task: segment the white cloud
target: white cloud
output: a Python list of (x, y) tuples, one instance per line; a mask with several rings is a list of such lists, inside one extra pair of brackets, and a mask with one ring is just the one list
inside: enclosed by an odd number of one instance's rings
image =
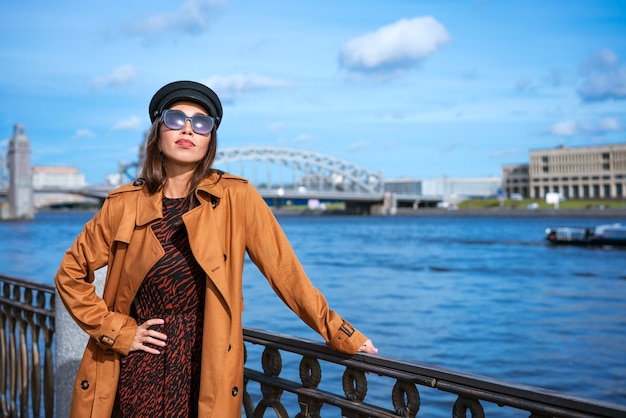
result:
[(293, 141), (297, 143), (312, 143), (316, 141), (316, 139), (313, 135), (309, 134), (300, 134), (295, 137)]
[(622, 131), (626, 128), (620, 120), (614, 117), (609, 116), (596, 120), (572, 120), (562, 121), (555, 124), (549, 129), (549, 133), (553, 135), (567, 137), (581, 135), (586, 135), (601, 136), (613, 132)]
[(165, 32), (173, 31), (191, 34), (196, 34), (201, 32), (208, 27), (210, 21), (217, 13), (227, 5), (227, 0), (188, 0), (180, 5), (178, 9), (171, 12), (153, 15), (146, 18), (136, 20), (126, 26), (124, 32), (132, 35), (149, 38)]
[(287, 125), (283, 122), (273, 122), (268, 125), (268, 130), (272, 133), (277, 135), (283, 133), (284, 130), (286, 126)]
[(131, 116), (130, 118), (125, 120), (119, 121), (111, 128), (115, 131), (126, 130), (140, 130), (142, 127), (142, 121), (139, 117), (135, 116)]
[(358, 72), (393, 72), (411, 67), (436, 52), (439, 48), (450, 40), (448, 32), (444, 26), (431, 16), (403, 19), (374, 31), (348, 41), (343, 47), (340, 54), (340, 64), (349, 71)]
[(557, 123), (550, 128), (550, 133), (554, 135), (561, 136), (572, 136), (578, 134), (578, 125), (576, 121), (570, 121), (562, 121)]
[(606, 117), (602, 119), (601, 119), (599, 123), (599, 127), (602, 131), (607, 132), (613, 132), (623, 130), (624, 128), (623, 124), (616, 118), (612, 117)]
[(96, 134), (92, 132), (88, 129), (78, 129), (74, 136), (76, 139), (91, 138), (95, 138), (96, 136)]
[(254, 74), (245, 74), (238, 73), (226, 76), (215, 76), (205, 80), (203, 82), (217, 92), (221, 99), (225, 101), (234, 99), (242, 95), (252, 92), (263, 90), (279, 89), (291, 87), (292, 83), (287, 81), (261, 76)]
[(99, 76), (95, 77), (92, 81), (92, 88), (97, 90), (103, 87), (116, 86), (126, 85), (130, 83), (135, 79), (137, 75), (135, 70), (133, 66), (129, 64), (125, 64), (114, 69), (112, 73), (108, 75), (104, 76)]
[(594, 102), (612, 100), (622, 100), (626, 99), (626, 66), (621, 64), (618, 56), (612, 51), (608, 49), (602, 49), (592, 55), (580, 65), (579, 72), (584, 77), (577, 91), (582, 100), (586, 102)]
[(358, 141), (348, 145), (346, 148), (346, 151), (353, 152), (353, 151), (357, 151), (368, 148), (369, 146), (369, 142), (365, 141)]

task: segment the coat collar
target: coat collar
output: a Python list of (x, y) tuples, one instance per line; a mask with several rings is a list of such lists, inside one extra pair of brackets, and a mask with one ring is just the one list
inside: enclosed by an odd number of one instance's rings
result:
[[(138, 196), (136, 219), (136, 225), (141, 226), (146, 225), (154, 221), (163, 217), (162, 208), (162, 191), (150, 195), (145, 187), (142, 187)], [(212, 204), (214, 201), (219, 202), (223, 194), (223, 188), (219, 181), (222, 174), (214, 172), (208, 177), (203, 179), (198, 185), (195, 193), (201, 205), (208, 204)]]

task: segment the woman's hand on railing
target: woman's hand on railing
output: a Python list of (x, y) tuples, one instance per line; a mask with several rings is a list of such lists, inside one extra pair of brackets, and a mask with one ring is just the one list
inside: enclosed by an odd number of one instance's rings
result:
[(371, 340), (372, 339), (367, 339), (360, 347), (357, 352), (362, 352), (366, 353), (375, 354), (379, 351), (378, 350), (373, 344)]

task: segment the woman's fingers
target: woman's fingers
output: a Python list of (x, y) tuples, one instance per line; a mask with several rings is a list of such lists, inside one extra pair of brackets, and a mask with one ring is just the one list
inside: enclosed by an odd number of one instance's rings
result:
[(361, 346), (358, 350), (358, 352), (363, 352), (365, 353), (376, 354), (379, 350), (375, 347), (370, 339), (367, 339)]
[(158, 318), (154, 318), (146, 321), (137, 327), (136, 333), (132, 344), (131, 345), (130, 351), (134, 351), (141, 350), (153, 354), (160, 354), (160, 351), (155, 348), (145, 345), (148, 344), (159, 347), (165, 347), (167, 338), (166, 334), (150, 329), (151, 326), (164, 324), (164, 320)]

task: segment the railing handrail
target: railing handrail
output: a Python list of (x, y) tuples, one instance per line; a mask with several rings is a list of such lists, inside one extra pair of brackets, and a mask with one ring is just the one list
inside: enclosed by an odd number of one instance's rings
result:
[(3, 282), (15, 285), (18, 285), (31, 288), (31, 289), (44, 291), (52, 293), (56, 292), (55, 291), (55, 286), (41, 283), (32, 280), (20, 278), (15, 277), (2, 274), (0, 274), (0, 280)]

